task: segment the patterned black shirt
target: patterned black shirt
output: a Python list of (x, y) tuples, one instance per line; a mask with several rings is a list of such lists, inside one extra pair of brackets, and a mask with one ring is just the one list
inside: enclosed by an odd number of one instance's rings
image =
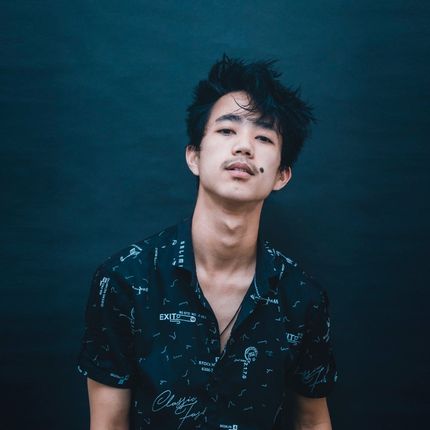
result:
[(292, 260), (275, 249), (258, 234), (256, 274), (247, 292), (225, 348), (221, 354), (217, 320), (197, 281), (191, 234), (191, 216), (177, 224), (130, 246), (106, 260), (95, 273), (86, 311), (86, 325), (77, 369), (84, 375), (109, 386), (133, 389), (130, 416), (130, 429), (216, 429), (257, 430), (274, 429), (288, 389), (309, 397), (323, 397), (328, 394), (337, 378), (330, 338), (330, 325), (327, 296), (323, 289)]

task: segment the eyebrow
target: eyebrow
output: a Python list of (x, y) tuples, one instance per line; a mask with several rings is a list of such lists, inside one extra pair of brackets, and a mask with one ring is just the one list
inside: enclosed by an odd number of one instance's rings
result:
[(228, 120), (229, 121), (238, 122), (242, 122), (242, 120), (243, 120), (241, 116), (233, 114), (224, 114), (215, 120), (215, 122), (219, 122)]
[[(230, 113), (231, 114), (226, 114), (221, 116), (215, 120), (215, 122), (228, 121), (239, 122), (239, 123), (243, 122), (243, 116), (238, 115)], [(268, 130), (275, 131), (276, 133), (276, 131), (273, 125), (273, 121), (268, 121), (261, 118), (260, 118), (253, 120), (249, 120), (254, 123), (258, 126)]]

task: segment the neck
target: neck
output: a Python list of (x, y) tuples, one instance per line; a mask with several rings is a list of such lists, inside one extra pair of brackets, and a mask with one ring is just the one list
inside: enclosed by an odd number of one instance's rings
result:
[(237, 271), (255, 271), (258, 231), (263, 202), (248, 202), (238, 205), (236, 201), (233, 205), (215, 203), (205, 195), (199, 195), (196, 204), (192, 220), (192, 238), (196, 265), (209, 276), (222, 272), (226, 276)]

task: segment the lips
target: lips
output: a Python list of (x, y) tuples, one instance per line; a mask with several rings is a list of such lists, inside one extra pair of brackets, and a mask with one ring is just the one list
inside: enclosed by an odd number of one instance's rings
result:
[(250, 166), (248, 164), (240, 162), (236, 162), (231, 164), (226, 168), (228, 170), (243, 171), (251, 175), (254, 175), (254, 173)]

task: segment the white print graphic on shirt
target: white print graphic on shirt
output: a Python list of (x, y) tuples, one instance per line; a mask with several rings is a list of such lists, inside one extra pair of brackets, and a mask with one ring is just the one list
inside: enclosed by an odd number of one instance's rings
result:
[(140, 327), (139, 329), (135, 329), (135, 309), (133, 306), (130, 311), (130, 315), (128, 315), (120, 313), (119, 316), (125, 318), (129, 320), (131, 330), (132, 334), (141, 333), (142, 333), (142, 329)]
[(294, 266), (295, 267), (297, 266), (297, 262), (296, 262), (290, 258), (286, 256), (278, 250), (272, 249), (274, 248), (270, 249), (266, 248), (272, 256), (275, 255), (280, 256), (286, 260), (289, 264)]
[(296, 333), (298, 334), (289, 333), (287, 332), (286, 334), (287, 342), (296, 346), (298, 345), (303, 337), (303, 333)]
[(198, 365), (201, 366), (201, 370), (205, 372), (213, 372), (216, 364), (219, 359), (219, 357), (215, 357), (215, 361), (213, 362), (209, 362), (201, 360), (198, 361)]
[(233, 430), (239, 430), (239, 426), (236, 424), (220, 424), (219, 427), (220, 429)]
[(252, 346), (246, 349), (244, 353), (244, 358), (242, 359), (236, 359), (233, 361), (238, 362), (243, 362), (242, 379), (247, 379), (248, 367), (251, 362), (255, 362), (258, 355), (258, 349)]
[(195, 323), (197, 319), (197, 314), (195, 313), (183, 311), (180, 311), (176, 313), (160, 313), (159, 316), (159, 320), (162, 321), (168, 321), (172, 323), (180, 324), (182, 322)]
[(327, 330), (324, 336), (323, 335), (323, 339), (326, 343), (329, 342), (330, 338), (330, 318), (327, 318), (326, 324), (327, 328)]
[(106, 294), (108, 285), (110, 280), (111, 279), (107, 277), (103, 277), (100, 282), (99, 285), (100, 286), (99, 295), (101, 296), (100, 307), (104, 308), (105, 298)]
[(129, 250), (129, 254), (124, 257), (122, 256), (120, 256), (120, 261), (122, 262), (126, 260), (127, 258), (131, 257), (135, 258), (142, 252), (142, 248), (141, 248), (137, 245), (133, 244), (131, 249)]
[(279, 304), (279, 303), (278, 299), (272, 299), (268, 297), (257, 296), (257, 295), (252, 294), (250, 297), (255, 301), (261, 301), (265, 302), (266, 305), (270, 303), (271, 304)]
[(267, 306), (270, 302), (270, 304), (279, 304), (279, 303), (278, 299), (272, 299), (268, 297), (265, 297), (261, 296), (259, 290), (257, 286), (255, 277), (254, 276), (253, 282), (256, 293), (257, 294), (251, 294), (251, 300), (252, 298), (255, 302), (259, 301), (263, 301)]
[(153, 402), (152, 407), (152, 412), (158, 412), (164, 409), (168, 408), (172, 408), (175, 415), (179, 417), (179, 423), (177, 430), (181, 428), (185, 420), (189, 419), (193, 419), (195, 421), (202, 415), (206, 414), (206, 407), (198, 411), (193, 411), (194, 406), (198, 403), (197, 397), (193, 396), (181, 397), (175, 399), (175, 394), (173, 394), (171, 390), (165, 390), (156, 397)]
[(132, 284), (132, 289), (136, 291), (137, 291), (136, 295), (139, 295), (143, 292), (147, 292), (149, 291), (148, 287), (137, 286), (137, 287), (133, 285)]
[(116, 373), (110, 373), (110, 376), (113, 378), (118, 379), (117, 384), (120, 385), (125, 384), (123, 383), (129, 380), (130, 375), (123, 375), (123, 376), (115, 374)]
[(326, 380), (326, 376), (328, 372), (328, 368), (324, 366), (321, 365), (316, 368), (312, 370), (307, 370), (301, 373), (303, 382), (310, 387), (311, 387), (311, 391), (313, 391), (316, 385), (327, 382)]
[(178, 255), (178, 265), (179, 267), (183, 267), (184, 259), (185, 241), (181, 241), (180, 244)]

